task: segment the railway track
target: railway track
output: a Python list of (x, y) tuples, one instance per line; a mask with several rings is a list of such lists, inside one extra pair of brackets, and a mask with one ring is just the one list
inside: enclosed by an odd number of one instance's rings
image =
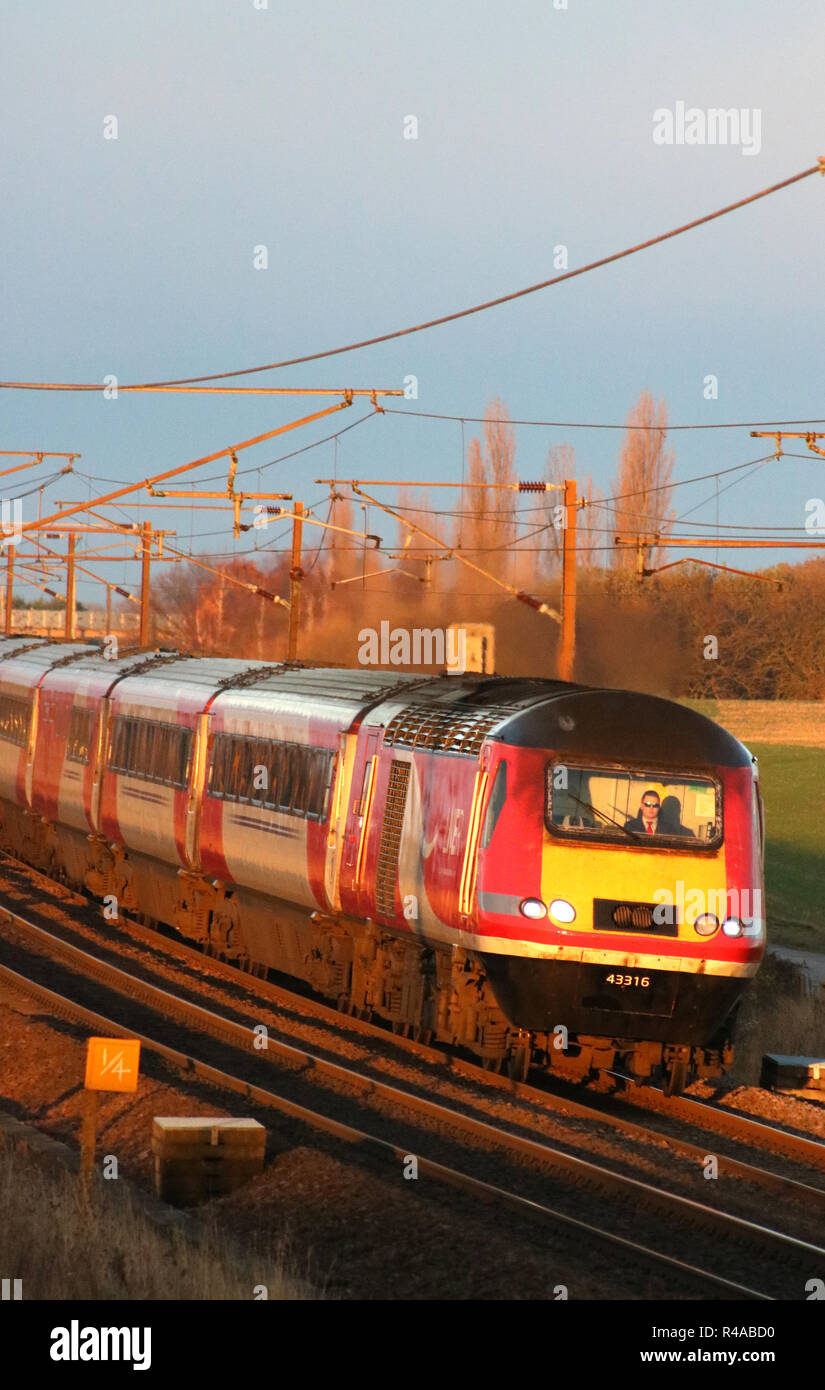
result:
[[(161, 948), (197, 970), (208, 962), (210, 974), (248, 990), (254, 977), (256, 997), (286, 1011), (297, 1007), (333, 1028), (345, 1027), (378, 1044), (392, 1039), (394, 1047), (429, 1065), (492, 1091), (497, 1091), (542, 1108), (563, 1105), (567, 1113), (585, 1120), (597, 1119), (619, 1133), (641, 1140), (665, 1139), (673, 1151), (696, 1163), (704, 1163), (708, 1144), (691, 1141), (668, 1130), (640, 1124), (619, 1111), (613, 1097), (591, 1095), (585, 1100), (571, 1094), (573, 1086), (549, 1077), (549, 1085), (515, 1081), (487, 1069), (452, 1050), (412, 1040), (382, 1025), (346, 1015), (312, 995), (303, 994), (249, 973), (122, 915), (115, 930), (152, 949)], [(793, 1160), (802, 1169), (825, 1171), (825, 1143), (723, 1108), (716, 1104), (687, 1097), (666, 1097), (656, 1088), (631, 1085), (624, 1073), (610, 1073), (619, 1084), (627, 1087), (620, 1100), (639, 1109), (717, 1135), (764, 1153)], [(825, 1188), (791, 1178), (729, 1154), (715, 1153), (721, 1174), (746, 1179), (774, 1192), (795, 1192), (815, 1210), (825, 1210)], [(85, 895), (57, 883), (4, 851), (0, 851), (0, 868), (11, 866), (50, 895), (92, 911), (100, 945), (113, 950), (111, 933), (115, 928), (101, 926), (98, 905)]]
[[(669, 1231), (678, 1226), (708, 1231), (715, 1246), (729, 1249), (725, 1270), (709, 1269), (678, 1253), (663, 1250), (573, 1215), (523, 1192), (518, 1192), (421, 1152), (420, 1133), (415, 1144), (390, 1140), (284, 1095), (258, 1085), (159, 1040), (156, 1034), (143, 1033), (144, 1045), (181, 1069), (310, 1125), (382, 1154), (394, 1162), (414, 1152), (425, 1175), (539, 1221), (547, 1221), (669, 1270), (728, 1297), (767, 1298), (803, 1295), (804, 1279), (825, 1274), (825, 1251), (812, 1243), (700, 1203), (521, 1134), (514, 1133), (326, 1058), (304, 1047), (269, 1038), (266, 1050), (254, 1053), (254, 1022), (240, 1024), (85, 951), (7, 908), (2, 915), (33, 953), (29, 960), (58, 964), (86, 982), (93, 981), (111, 994), (136, 1002), (159, 1018), (198, 1035), (220, 1041), (259, 1069), (262, 1061), (278, 1067), (282, 1081), (291, 1074), (353, 1093), (360, 1103), (378, 1101), (392, 1112), (398, 1128), (398, 1112), (429, 1128), (431, 1138), (448, 1134), (455, 1149), (481, 1145), (505, 1157), (511, 1167), (528, 1162), (568, 1187), (583, 1188), (664, 1217)], [(0, 974), (11, 988), (34, 990), (51, 1009), (72, 1011), (86, 1026), (134, 1036), (135, 1032), (26, 976), (5, 966)], [(823, 1203), (823, 1191), (728, 1159), (736, 1175), (780, 1186), (808, 1203)], [(763, 1263), (759, 1278), (746, 1284), (731, 1276), (730, 1249), (738, 1250), (737, 1269), (745, 1247)]]
[[(382, 1159), (398, 1164), (410, 1156), (405, 1146), (392, 1143), (320, 1112), (292, 1102), (269, 1089), (206, 1063), (190, 1053), (182, 1052), (121, 1024), (0, 964), (0, 981), (8, 989), (43, 1005), (54, 1015), (110, 1036), (139, 1037), (143, 1048), (155, 1054), (187, 1078), (200, 1080), (344, 1141), (368, 1149)], [(646, 1262), (693, 1282), (710, 1295), (769, 1301), (770, 1296), (625, 1238), (619, 1235), (430, 1159), (416, 1153), (420, 1173), (487, 1203), (494, 1203), (518, 1215), (562, 1228), (568, 1234), (600, 1243), (611, 1251)]]
[[(586, 1121), (598, 1120), (615, 1131), (638, 1141), (665, 1139), (670, 1150), (701, 1166), (708, 1156), (708, 1146), (632, 1120), (618, 1113), (609, 1098), (575, 1099), (566, 1092), (502, 1077), (453, 1052), (414, 1041), (363, 1019), (354, 1020), (312, 997), (303, 996), (266, 980), (256, 982), (255, 992), (276, 1006), (309, 1008), (335, 1028), (344, 1021), (367, 1039), (385, 1043), (390, 1037), (396, 1047), (423, 1061), (493, 1091), (497, 1091), (548, 1110), (561, 1104), (566, 1113)], [(752, 1147), (795, 1160), (801, 1166), (825, 1170), (825, 1144), (734, 1114), (730, 1116), (731, 1124), (727, 1125), (728, 1114), (709, 1104), (669, 1099), (651, 1088), (638, 1088), (640, 1109), (647, 1100), (653, 1112), (680, 1119), (693, 1128), (707, 1129)], [(715, 1153), (721, 1175), (750, 1181), (768, 1191), (794, 1195), (825, 1217), (825, 1189), (728, 1154)], [(210, 969), (229, 982), (248, 985), (248, 974), (226, 963), (209, 958)], [(204, 956), (197, 949), (175, 942), (174, 950), (193, 965), (202, 962)], [(130, 920), (128, 929), (150, 946), (159, 934)]]
[[(781, 1155), (825, 1171), (825, 1144), (782, 1128), (759, 1121), (737, 1112), (721, 1108), (717, 1103), (687, 1096), (667, 1097), (659, 1088), (635, 1086), (628, 1088), (627, 1094), (633, 1104), (657, 1114), (664, 1114), (696, 1127), (707, 1129), (730, 1139), (742, 1142), (770, 1153)], [(621, 1073), (616, 1073), (617, 1079), (628, 1081)]]

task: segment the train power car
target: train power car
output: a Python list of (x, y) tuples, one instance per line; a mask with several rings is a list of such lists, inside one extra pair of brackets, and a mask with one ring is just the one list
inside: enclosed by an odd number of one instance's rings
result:
[(762, 806), (755, 758), (726, 730), (686, 707), (653, 696), (546, 680), (475, 675), (431, 677), (143, 652), (110, 660), (92, 643), (57, 644), (16, 638), (0, 641), (0, 807), (4, 842), (12, 852), (105, 900), (109, 908), (165, 925), (251, 970), (274, 969), (304, 982), (350, 1012), (387, 1019), (398, 1031), (465, 1047), (489, 1065), (522, 1076), (531, 1064), (580, 1078), (618, 1067), (635, 1079), (660, 1079), (669, 1091), (724, 1069), (731, 1059), (731, 1020), (764, 951)]

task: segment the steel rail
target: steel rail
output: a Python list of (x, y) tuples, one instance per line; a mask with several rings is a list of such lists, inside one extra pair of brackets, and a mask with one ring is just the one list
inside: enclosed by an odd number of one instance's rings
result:
[[(133, 1030), (54, 991), (0, 963), (0, 981), (17, 993), (45, 1004), (55, 1015), (81, 1023), (100, 1034), (140, 1039), (142, 1047), (156, 1054), (188, 1079), (195, 1078), (234, 1093), (348, 1143), (355, 1144), (388, 1161), (403, 1161), (411, 1156), (405, 1146), (397, 1145), (289, 1100)], [(446, 1185), (462, 1190), (487, 1203), (494, 1202), (518, 1214), (554, 1224), (578, 1236), (582, 1236), (667, 1269), (674, 1274), (687, 1275), (732, 1297), (761, 1301), (774, 1301), (771, 1296), (606, 1230), (417, 1154), (418, 1170)]]
[(652, 1112), (672, 1115), (694, 1126), (707, 1129), (732, 1138), (825, 1169), (825, 1143), (792, 1132), (736, 1112), (723, 1109), (715, 1102), (687, 1096), (667, 1097), (657, 1088), (645, 1086), (634, 1086), (632, 1103), (636, 1103), (636, 1096), (644, 1109), (649, 1106)]
[[(341, 1011), (320, 1001), (256, 977), (255, 994), (279, 1006), (294, 1007), (296, 1003), (339, 1029), (342, 1025), (378, 1041), (389, 1041), (423, 1061), (468, 1078), (488, 1089), (499, 1089), (554, 1114), (560, 1102), (568, 1115), (590, 1122), (595, 1119), (637, 1141), (664, 1140), (675, 1152), (704, 1166), (708, 1148), (663, 1130), (638, 1124), (598, 1104), (570, 1098), (541, 1087), (503, 1077), (453, 1053), (417, 1041)], [(654, 1088), (635, 1086), (633, 1095), (656, 1097), (655, 1113), (684, 1120), (695, 1127), (703, 1128), (705, 1115), (718, 1121), (716, 1132), (744, 1143), (776, 1150), (799, 1161), (825, 1170), (825, 1144), (762, 1123), (686, 1097), (666, 1098)], [(736, 1177), (796, 1198), (825, 1211), (825, 1190), (725, 1154), (715, 1153), (720, 1175)], [(151, 948), (172, 951), (194, 965), (208, 959), (212, 973), (249, 990), (251, 974), (183, 942), (176, 941), (121, 914), (117, 925)], [(1, 850), (0, 868), (4, 859), (20, 866), (28, 876), (36, 875), (46, 891), (72, 897), (76, 905), (95, 906), (89, 897), (54, 881), (30, 866)], [(610, 1073), (621, 1080), (628, 1080), (622, 1073)]]
[[(434, 1122), (552, 1167), (572, 1179), (657, 1208), (671, 1218), (682, 1217), (736, 1241), (747, 1240), (783, 1263), (794, 1256), (803, 1256), (825, 1272), (825, 1249), (653, 1185), (603, 1167), (542, 1142), (510, 1132), (321, 1057), (311, 1051), (267, 1037), (267, 1050), (254, 1052), (257, 1058), (273, 1063), (273, 1052), (281, 1061), (354, 1089), (362, 1097), (379, 1097), (393, 1106), (412, 1110)], [(114, 966), (67, 942), (5, 907), (1, 915), (45, 950), (47, 960), (57, 960), (116, 993), (139, 1002), (186, 1027), (194, 1026), (200, 1031), (250, 1055), (255, 1039), (254, 1027), (238, 1024)]]

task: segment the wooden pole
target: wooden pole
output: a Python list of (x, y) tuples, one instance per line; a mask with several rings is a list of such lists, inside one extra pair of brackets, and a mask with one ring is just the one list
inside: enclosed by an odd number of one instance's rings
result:
[(290, 578), (290, 604), (287, 660), (297, 660), (299, 626), (300, 622), (300, 587), (303, 574), (301, 567), (302, 549), (303, 503), (299, 501), (294, 503), (294, 508)]
[(75, 633), (76, 581), (75, 570), (75, 553), (76, 537), (73, 533), (68, 538), (66, 597), (65, 634), (66, 640), (73, 640)]
[(5, 635), (11, 635), (13, 630), (13, 580), (14, 558), (14, 547), (9, 544), (7, 550), (7, 567), (5, 601)]
[(562, 589), (561, 609), (562, 619), (559, 661), (559, 677), (565, 681), (572, 681), (575, 655), (576, 593), (576, 537), (577, 515), (577, 486), (574, 480), (565, 480), (564, 489), (565, 522), (563, 536)]
[(141, 581), (140, 604), (139, 647), (147, 647), (149, 643), (149, 612), (150, 578), (151, 532), (150, 522), (143, 522), (142, 526)]
[(86, 1187), (90, 1185), (94, 1170), (97, 1130), (98, 1107), (99, 1091), (87, 1088), (84, 1092), (84, 1100), (81, 1135), (81, 1168), (80, 1172), (82, 1184)]

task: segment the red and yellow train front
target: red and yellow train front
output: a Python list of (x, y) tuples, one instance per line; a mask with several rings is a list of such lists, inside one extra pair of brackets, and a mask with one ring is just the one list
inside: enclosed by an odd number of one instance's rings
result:
[(745, 749), (728, 736), (732, 764), (706, 764), (699, 739), (695, 761), (668, 765), (664, 757), (615, 758), (497, 744), (490, 751), (491, 790), (479, 850), (477, 931), (488, 977), (503, 1013), (521, 1028), (552, 1036), (564, 1028), (569, 1035), (702, 1048), (713, 1046), (764, 951), (761, 806), (755, 763)]

